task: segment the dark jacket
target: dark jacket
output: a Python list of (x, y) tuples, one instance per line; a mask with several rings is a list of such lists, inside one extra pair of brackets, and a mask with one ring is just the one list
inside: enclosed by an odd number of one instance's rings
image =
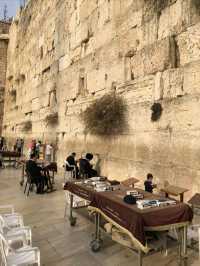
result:
[(93, 169), (91, 164), (90, 163), (87, 159), (80, 159), (79, 163), (80, 169), (80, 174), (87, 175), (88, 179), (89, 178), (93, 176), (96, 176), (97, 174), (96, 170)]
[[(71, 155), (69, 156), (68, 156), (66, 160), (69, 164), (69, 165), (74, 166), (76, 166), (75, 158)], [(69, 171), (73, 170), (75, 168), (72, 167), (68, 167), (70, 166), (66, 165), (66, 170)]]
[(41, 173), (40, 170), (41, 172), (41, 167), (38, 166), (36, 162), (32, 160), (28, 160), (26, 163), (26, 170), (30, 173), (31, 177), (36, 178), (41, 177)]
[(153, 187), (154, 189), (152, 182), (153, 181), (147, 180), (144, 182), (145, 190), (146, 191), (152, 193), (153, 191)]

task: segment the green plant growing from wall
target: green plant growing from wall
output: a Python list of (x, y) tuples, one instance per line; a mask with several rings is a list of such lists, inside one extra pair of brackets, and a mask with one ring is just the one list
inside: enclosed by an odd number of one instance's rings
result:
[(126, 126), (126, 121), (125, 116), (127, 108), (123, 98), (113, 93), (109, 94), (107, 94), (100, 98), (95, 100), (81, 115), (81, 117), (85, 126), (85, 131), (92, 134), (99, 135), (114, 135), (122, 133), (125, 130)]
[(192, 3), (196, 8), (200, 13), (200, 0), (192, 0)]
[(155, 122), (159, 120), (162, 114), (163, 109), (160, 103), (154, 103), (151, 107), (152, 113), (151, 117), (151, 121)]

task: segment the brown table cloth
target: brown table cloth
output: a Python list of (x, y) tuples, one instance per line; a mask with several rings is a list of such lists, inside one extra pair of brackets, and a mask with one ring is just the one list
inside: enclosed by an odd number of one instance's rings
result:
[(81, 184), (81, 183), (78, 184), (74, 182), (66, 182), (65, 187), (64, 185), (64, 190), (67, 190), (76, 195), (80, 197), (89, 201), (92, 201), (95, 193), (94, 189), (92, 187), (85, 184)]
[[(124, 202), (123, 199), (126, 194), (127, 188), (123, 187), (119, 190), (113, 191), (100, 192), (96, 192), (90, 187), (83, 184), (76, 184), (72, 182), (67, 182), (65, 188), (71, 192), (83, 198), (91, 201), (91, 206), (99, 209), (100, 210), (111, 219), (121, 226), (125, 228), (132, 233), (135, 238), (145, 245), (145, 227), (154, 227), (167, 225), (179, 223), (192, 221), (193, 215), (192, 209), (188, 205), (179, 202), (175, 205), (168, 206), (162, 207), (156, 207), (140, 210), (142, 209), (137, 208), (137, 205), (131, 205)], [(162, 197), (137, 189), (141, 193), (144, 195), (144, 199), (159, 199)]]
[(3, 157), (13, 157), (18, 158), (22, 155), (20, 153), (13, 151), (0, 151), (0, 153), (2, 156)]

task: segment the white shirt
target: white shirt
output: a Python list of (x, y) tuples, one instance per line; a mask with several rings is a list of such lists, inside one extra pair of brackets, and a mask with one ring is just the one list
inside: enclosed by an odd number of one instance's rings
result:
[(51, 145), (47, 144), (46, 147), (46, 155), (51, 155), (52, 147)]

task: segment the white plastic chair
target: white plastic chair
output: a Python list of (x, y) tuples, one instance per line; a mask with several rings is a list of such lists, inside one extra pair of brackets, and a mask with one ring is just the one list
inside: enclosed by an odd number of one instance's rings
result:
[(8, 241), (11, 246), (13, 243), (20, 242), (24, 245), (28, 245), (32, 246), (32, 232), (30, 227), (26, 226), (22, 227), (14, 228), (11, 229), (7, 227), (1, 228), (3, 227), (0, 227), (0, 231)]
[[(63, 165), (64, 169), (64, 181), (63, 179), (65, 185), (67, 179), (72, 179), (74, 175), (75, 177), (76, 175), (76, 167), (74, 165), (70, 165), (67, 160), (66, 162), (65, 160), (65, 164)], [(66, 166), (73, 168), (72, 170), (66, 170)]]
[[(85, 207), (89, 205), (89, 201), (86, 200), (77, 196), (78, 195), (73, 194), (73, 201), (72, 208), (80, 208)], [(68, 205), (70, 205), (70, 196), (72, 193), (68, 191), (64, 191), (65, 195), (65, 206), (64, 217), (66, 217)]]
[(19, 214), (15, 213), (13, 214), (8, 214), (0, 215), (0, 226), (3, 227), (13, 228), (18, 227), (22, 227), (24, 226), (23, 217)]
[(12, 205), (0, 205), (0, 210), (4, 210), (3, 211), (4, 212), (2, 213), (2, 211), (1, 211), (0, 212), (2, 214), (7, 214), (8, 212), (7, 211), (9, 210), (9, 215), (10, 214), (14, 214), (15, 210), (14, 212), (14, 206)]
[(26, 246), (22, 248), (15, 250), (10, 247), (8, 242), (4, 236), (0, 232), (0, 247), (1, 255), (3, 263), (5, 266), (30, 265), (35, 264), (39, 266), (40, 266), (40, 252), (38, 248), (34, 247), (34, 248)]
[(196, 241), (198, 242), (199, 256), (199, 260), (200, 258), (200, 224), (193, 224), (195, 225), (191, 225), (188, 227), (187, 234), (188, 243), (189, 241), (191, 245), (192, 243), (192, 241)]

